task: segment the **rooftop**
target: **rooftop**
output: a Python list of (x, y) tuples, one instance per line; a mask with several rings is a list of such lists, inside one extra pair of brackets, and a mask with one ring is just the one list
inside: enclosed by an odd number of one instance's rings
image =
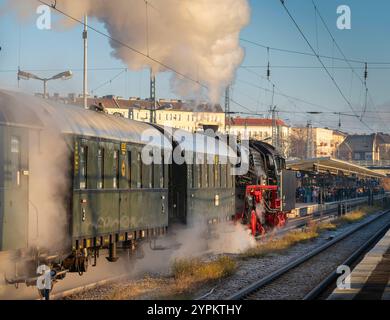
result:
[[(217, 112), (222, 113), (223, 111), (222, 107), (218, 104), (202, 103), (197, 103), (194, 101), (172, 100), (161, 99), (156, 101), (156, 106), (157, 110), (175, 110), (182, 111), (205, 112)], [(133, 98), (125, 99), (116, 97), (109, 95), (111, 96), (88, 98), (88, 105), (102, 103), (105, 108), (132, 109), (145, 109), (149, 110), (152, 106), (152, 101), (148, 99)], [(75, 103), (79, 105), (83, 105), (83, 99), (80, 97), (75, 98)]]
[(287, 162), (287, 168), (298, 171), (312, 171), (314, 165), (319, 172), (329, 172), (335, 175), (342, 171), (345, 175), (356, 175), (361, 177), (382, 178), (386, 177), (385, 175), (358, 165), (348, 162), (332, 158), (333, 157), (324, 157), (320, 158), (316, 158), (304, 160), (295, 160)]
[[(230, 124), (232, 126), (272, 126), (272, 119), (262, 118), (242, 118), (238, 117), (236, 118), (232, 118)], [(278, 126), (287, 126), (287, 125), (283, 120), (277, 119), (276, 122)]]

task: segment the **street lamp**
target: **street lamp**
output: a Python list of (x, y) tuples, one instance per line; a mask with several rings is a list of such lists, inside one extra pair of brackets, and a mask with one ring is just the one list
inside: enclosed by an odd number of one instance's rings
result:
[(47, 96), (47, 82), (51, 80), (58, 80), (56, 79), (66, 80), (70, 79), (72, 77), (72, 73), (70, 70), (62, 72), (49, 78), (42, 78), (35, 75), (31, 73), (19, 70), (18, 71), (18, 80), (22, 79), (25, 80), (33, 79), (43, 81), (44, 88), (44, 92), (43, 95), (45, 99)]

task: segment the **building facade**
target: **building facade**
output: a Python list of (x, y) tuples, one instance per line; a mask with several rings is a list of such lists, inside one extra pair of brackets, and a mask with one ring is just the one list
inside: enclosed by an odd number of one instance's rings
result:
[(296, 128), (291, 128), (290, 145), (291, 145), (290, 156), (294, 158), (303, 159), (307, 158), (330, 157), (338, 158), (338, 151), (339, 147), (345, 139), (347, 135), (339, 131), (326, 128), (302, 127), (298, 127)]
[[(168, 100), (161, 99), (156, 101), (155, 110), (156, 123), (162, 125), (168, 126), (194, 132), (201, 130), (206, 127), (213, 127), (220, 131), (224, 131), (225, 123), (225, 114), (220, 105), (213, 105), (205, 103), (195, 103), (194, 101)], [(93, 105), (101, 105), (107, 113), (139, 121), (150, 122), (153, 102), (146, 99), (135, 98), (125, 99), (113, 96), (106, 96), (101, 98), (88, 98), (88, 106)], [(76, 97), (75, 102), (82, 105), (82, 99)]]
[(247, 136), (252, 139), (266, 142), (272, 144), (279, 144), (279, 150), (285, 155), (287, 155), (289, 150), (289, 142), (290, 128), (285, 122), (280, 119), (276, 120), (276, 139), (280, 142), (276, 143), (272, 140), (273, 134), (273, 120), (265, 118), (242, 118), (238, 117), (229, 119), (227, 124), (230, 129), (229, 132), (239, 137), (242, 136)]
[(340, 146), (339, 150), (339, 154), (341, 159), (349, 161), (364, 162), (371, 162), (373, 163), (381, 161), (386, 161), (390, 160), (390, 135), (385, 134), (381, 133), (376, 133), (369, 135), (352, 135), (348, 136), (345, 140)]

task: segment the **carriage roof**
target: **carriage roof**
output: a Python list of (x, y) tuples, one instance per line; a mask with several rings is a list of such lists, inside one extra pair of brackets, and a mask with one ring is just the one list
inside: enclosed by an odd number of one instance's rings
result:
[(168, 139), (158, 130), (146, 123), (119, 117), (91, 110), (87, 110), (82, 107), (58, 102), (28, 95), (23, 93), (0, 90), (0, 125), (36, 128), (34, 129), (57, 128), (62, 134), (71, 134), (88, 137), (94, 137), (125, 142), (143, 144), (148, 144), (171, 149), (171, 145)]

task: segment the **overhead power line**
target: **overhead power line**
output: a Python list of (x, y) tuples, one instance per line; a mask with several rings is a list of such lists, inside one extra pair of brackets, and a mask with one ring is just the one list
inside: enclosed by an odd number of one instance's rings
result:
[[(208, 90), (208, 86), (195, 79), (181, 72), (170, 66), (169, 66), (162, 62), (154, 58), (147, 53), (146, 54), (123, 42), (87, 24), (88, 29), (93, 31), (100, 35), (105, 37), (118, 44), (130, 50), (139, 55), (143, 56), (151, 61), (160, 65), (170, 71), (178, 75), (183, 78), (188, 80)], [(46, 2), (42, 0), (35, 0), (38, 2), (47, 6), (51, 7), (59, 13), (72, 20), (84, 26), (86, 25), (84, 22), (78, 19), (59, 9), (55, 6), (53, 6)], [(122, 71), (116, 75), (111, 79), (101, 84), (101, 85), (94, 89), (95, 91), (104, 86), (112, 82), (115, 78), (119, 77), (119, 76), (128, 69)], [(230, 99), (231, 102), (253, 113), (253, 111), (242, 104), (232, 99)], [(147, 5), (152, 7), (157, 10), (153, 5), (151, 5), (150, 1), (145, 1)]]
[(286, 6), (285, 4), (285, 0), (280, 0), (281, 3), (286, 12), (299, 32), (303, 38), (310, 48), (313, 53), (316, 57), (331, 80), (342, 97), (355, 115), (360, 121), (363, 125), (367, 127), (370, 131), (373, 131), (359, 116), (354, 109), (351, 103), (346, 96), (335, 79), (329, 71), (320, 57), (306, 36), (289, 10)]
[[(131, 46), (95, 28), (87, 24), (87, 28), (97, 33), (126, 48), (144, 57), (154, 63), (158, 64), (168, 70), (175, 73), (183, 78), (195, 83), (204, 88), (207, 89), (209, 88), (206, 85), (195, 79), (158, 60), (147, 54), (142, 52)], [(53, 6), (49, 3), (42, 0), (35, 0), (38, 2), (47, 6), (51, 7), (59, 13), (76, 22), (84, 26), (86, 25), (84, 22), (59, 9), (55, 6)]]
[[(256, 41), (250, 40), (244, 38), (240, 38), (240, 41), (248, 43), (265, 49), (269, 49), (271, 51), (275, 51), (287, 53), (291, 54), (302, 55), (306, 56), (317, 57), (317, 55), (309, 52), (307, 52), (296, 50), (281, 48), (270, 46), (260, 43)], [(390, 65), (390, 61), (366, 61), (355, 59), (348, 59), (349, 62), (354, 63), (360, 64), (364, 65), (366, 62), (370, 65)], [(345, 61), (345, 59), (340, 57), (336, 57), (325, 55), (318, 55), (320, 58), (339, 61)]]
[[(331, 31), (328, 25), (322, 15), (315, 1), (316, 0), (312, 0), (312, 2), (313, 6), (325, 28), (332, 40), (334, 44), (342, 56), (349, 67), (356, 76), (360, 81), (365, 88), (365, 97), (364, 108), (360, 118), (362, 120), (367, 109), (368, 95), (370, 98), (372, 103), (374, 108), (375, 108), (371, 94), (367, 85), (368, 71), (368, 64), (366, 61), (364, 64), (364, 76), (362, 79), (361, 75), (356, 72), (354, 67), (352, 66), (347, 57), (336, 40)], [(386, 127), (387, 126), (385, 125), (382, 120), (382, 124)]]
[(92, 90), (91, 91), (92, 94), (96, 93), (95, 92), (108, 84), (110, 84), (117, 78), (124, 73), (127, 72), (127, 68), (125, 68), (113, 77), (110, 79), (101, 84)]

